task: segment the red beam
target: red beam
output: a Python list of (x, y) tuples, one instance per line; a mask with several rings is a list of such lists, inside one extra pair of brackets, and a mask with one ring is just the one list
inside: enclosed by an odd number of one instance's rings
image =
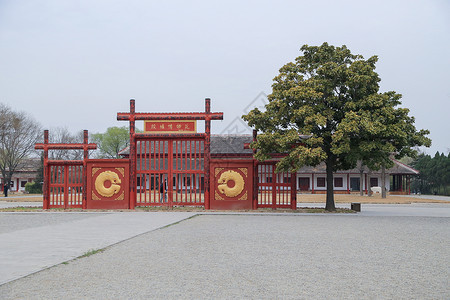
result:
[[(208, 120), (206, 119), (213, 120), (223, 120), (223, 113), (209, 113), (199, 112), (189, 113), (183, 112), (185, 113), (134, 113), (134, 120)], [(123, 113), (118, 112), (117, 115), (117, 121), (125, 121), (130, 120), (131, 113), (121, 112)]]
[(48, 165), (83, 165), (83, 160), (48, 160)]
[(73, 143), (75, 144), (62, 144), (58, 143), (50, 144), (37, 143), (36, 145), (35, 143), (35, 149), (38, 150), (43, 150), (47, 149), (52, 150), (77, 150), (75, 149), (83, 150), (86, 145), (88, 150), (93, 150), (97, 149), (97, 145), (94, 143), (86, 144)]
[(135, 136), (136, 139), (203, 139), (206, 137), (206, 133), (189, 133), (191, 134), (185, 133), (170, 133), (164, 134), (140, 133), (136, 133)]

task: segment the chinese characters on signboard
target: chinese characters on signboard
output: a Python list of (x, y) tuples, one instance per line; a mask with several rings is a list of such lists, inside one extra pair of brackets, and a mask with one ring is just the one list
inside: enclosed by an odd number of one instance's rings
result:
[(196, 133), (197, 129), (195, 120), (189, 120), (167, 121), (145, 121), (144, 132), (149, 133)]

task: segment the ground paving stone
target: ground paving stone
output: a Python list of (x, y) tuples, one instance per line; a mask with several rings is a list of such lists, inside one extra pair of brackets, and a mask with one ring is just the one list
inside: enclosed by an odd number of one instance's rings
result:
[[(90, 251), (105, 247), (190, 217), (192, 213), (157, 212), (153, 213), (125, 212), (104, 213), (86, 212), (72, 213), (53, 212), (27, 213), (30, 219), (24, 218), (22, 213), (0, 213), (0, 219), (5, 218), (9, 222), (2, 222), (5, 232), (0, 234), (0, 285), (27, 275), (78, 257)], [(67, 216), (66, 221), (58, 217)], [(37, 226), (30, 228), (30, 223)], [(48, 224), (44, 225), (48, 219)]]
[(63, 264), (0, 286), (0, 296), (6, 299), (26, 298), (39, 299), (83, 298), (88, 299), (200, 299), (393, 299), (448, 299), (450, 295), (448, 280), (450, 256), (448, 246), (450, 239), (449, 218), (437, 217), (392, 217), (352, 215), (306, 215), (201, 215), (164, 228), (147, 233), (107, 248), (104, 252)]

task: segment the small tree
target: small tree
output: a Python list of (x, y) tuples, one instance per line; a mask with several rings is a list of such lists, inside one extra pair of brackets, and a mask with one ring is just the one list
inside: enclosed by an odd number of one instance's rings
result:
[(122, 127), (109, 127), (105, 133), (97, 133), (92, 135), (92, 139), (94, 143), (97, 143), (99, 151), (99, 158), (119, 158), (119, 152), (123, 149), (129, 145), (130, 134), (129, 133), (128, 127), (124, 126)]
[[(394, 151), (398, 156), (407, 155), (413, 156), (415, 151), (411, 147), (418, 145), (428, 145), (432, 142), (424, 136), (430, 132), (424, 130), (417, 132), (414, 126), (414, 118), (408, 115), (408, 109), (398, 107), (401, 96), (395, 92), (379, 93), (379, 77), (375, 70), (375, 64), (379, 58), (373, 56), (366, 60), (360, 55), (353, 55), (346, 46), (336, 47), (324, 43), (320, 47), (304, 45), (301, 49), (303, 55), (296, 58), (295, 62), (288, 63), (280, 69), (280, 74), (275, 78), (265, 113), (255, 108), (242, 118), (261, 133), (253, 146), (259, 149), (255, 157), (260, 160), (269, 159), (274, 152), (283, 153), (287, 155), (278, 162), (276, 171), (296, 171), (305, 165), (315, 166), (324, 161), (326, 165), (326, 184), (327, 188), (326, 209), (330, 211), (335, 210), (333, 190), (333, 172), (355, 167), (359, 160), (372, 169), (378, 169), (384, 166), (389, 167), (392, 163), (389, 157)], [(304, 140), (300, 143), (299, 135), (311, 135), (311, 138)]]
[(16, 170), (21, 167), (25, 159), (34, 153), (34, 146), (40, 137), (41, 129), (40, 124), (24, 112), (17, 112), (5, 105), (0, 103), (0, 171), (4, 182), (9, 183)]
[(41, 156), (38, 169), (37, 170), (37, 176), (34, 182), (30, 182), (26, 183), (25, 188), (26, 192), (35, 194), (42, 193), (43, 182), (44, 180), (43, 173), (44, 165), (43, 167), (44, 161), (44, 156), (42, 153)]

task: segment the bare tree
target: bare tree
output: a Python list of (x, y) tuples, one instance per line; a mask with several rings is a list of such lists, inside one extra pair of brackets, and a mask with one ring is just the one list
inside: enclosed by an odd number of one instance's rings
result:
[(34, 152), (34, 146), (41, 135), (41, 125), (30, 116), (24, 112), (16, 112), (9, 107), (1, 103), (0, 104), (0, 171), (2, 176), (3, 182), (8, 183), (10, 182), (13, 175), (19, 167), (21, 168), (26, 158), (30, 157)]
[[(67, 127), (57, 127), (49, 130), (49, 143), (83, 143), (83, 131), (78, 132), (74, 134), (68, 131)], [(50, 150), (49, 153), (49, 158), (53, 160), (79, 160), (83, 158), (83, 150)]]

